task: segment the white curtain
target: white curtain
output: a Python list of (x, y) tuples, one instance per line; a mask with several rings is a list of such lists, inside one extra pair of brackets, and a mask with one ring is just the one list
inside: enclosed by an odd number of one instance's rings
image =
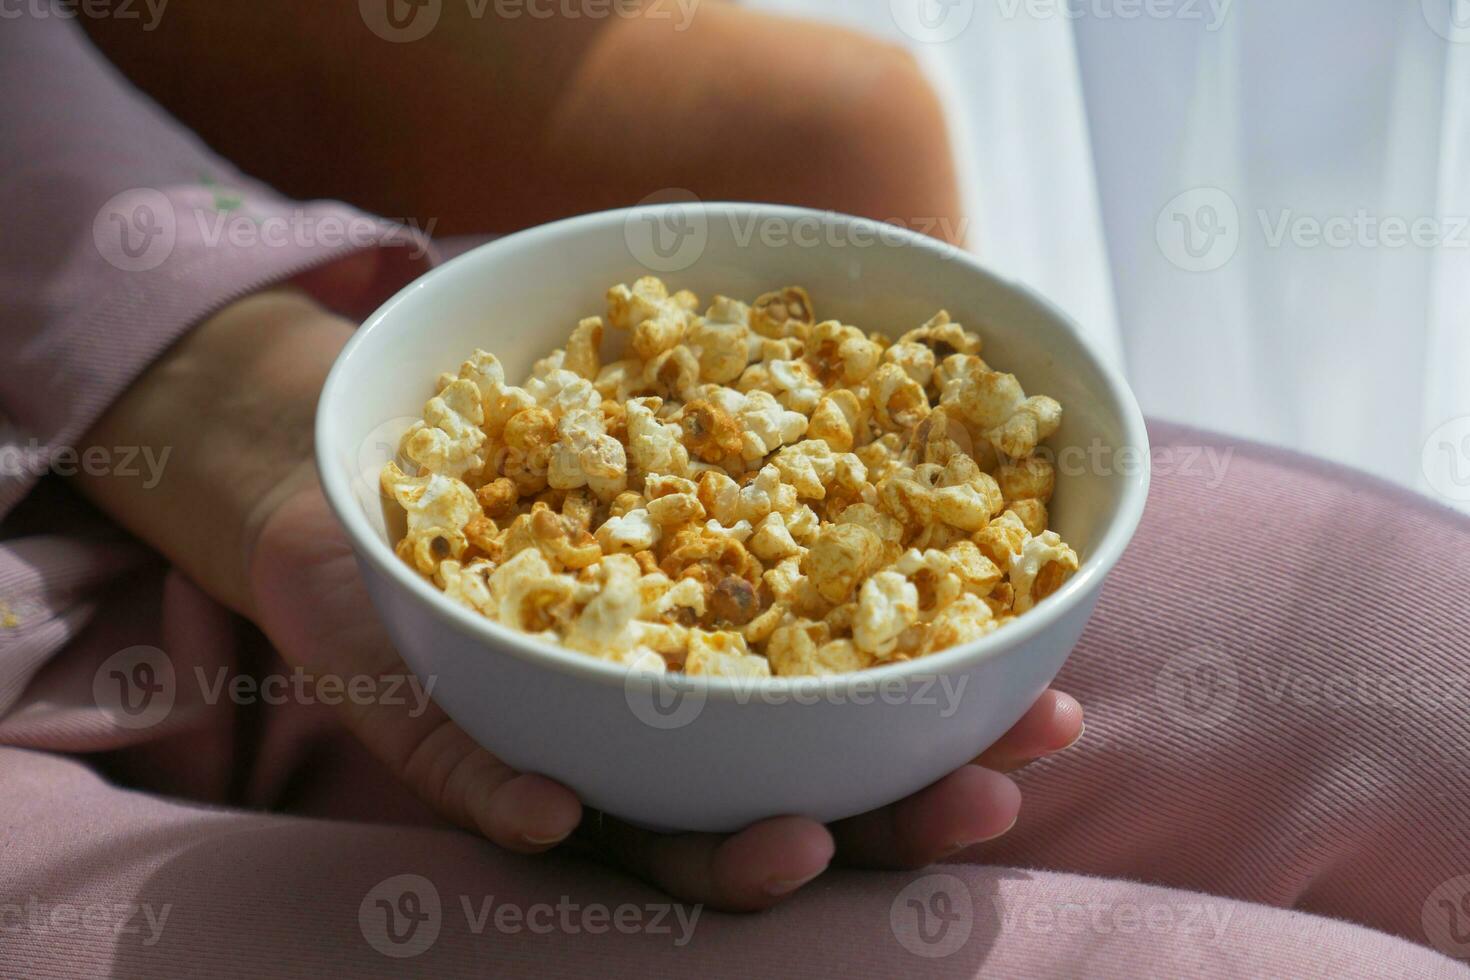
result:
[(973, 248), (997, 270), (1028, 283), (1058, 303), (1125, 369), (1147, 413), (1336, 459), (1470, 510), (1470, 0), (869, 0), (756, 0), (753, 6), (848, 24), (911, 46), (946, 100), (965, 179)]

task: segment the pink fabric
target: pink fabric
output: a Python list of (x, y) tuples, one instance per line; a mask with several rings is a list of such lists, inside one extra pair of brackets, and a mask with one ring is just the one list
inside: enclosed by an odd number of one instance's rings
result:
[[(1440, 954), (1470, 929), (1470, 714), (1465, 710), (1470, 661), (1470, 527), (1463, 518), (1365, 478), (1283, 454), (1156, 425), (1161, 454), (1146, 520), (1058, 684), (1087, 705), (1088, 732), (1078, 747), (1019, 775), (1027, 801), (1015, 832), (940, 869), (900, 875), (834, 871), (777, 911), (749, 918), (667, 907), (648, 887), (568, 856), (522, 859), (435, 823), (344, 736), (325, 706), (211, 703), (195, 674), (260, 677), (284, 670), (255, 634), (54, 482), (12, 473), (0, 486), (0, 974), (33, 977), (482, 975), (853, 975), (1466, 977), (1470, 971)], [(92, 226), (108, 198), (126, 187), (159, 187), (172, 208), (189, 208), (222, 185), (241, 188), (258, 218), (294, 208), (233, 173), (116, 80), (65, 21), (23, 18), (0, 32), (0, 83), (25, 97), (0, 101), (0, 203), (11, 220), (0, 248), (0, 339), (12, 360), (0, 379), (0, 406), (14, 425), (5, 442), (65, 446), (177, 335), (229, 298), (352, 248), (213, 246), (185, 231), (157, 269), (132, 272)], [(172, 710), (144, 729), (98, 699), (108, 658), (138, 644), (165, 650), (180, 682)], [(418, 913), (418, 928), (408, 946), (392, 944), (386, 910)]]
[(17, 95), (0, 103), (0, 212), (6, 216), (0, 260), (0, 308), (4, 314), (6, 370), (0, 373), (0, 515), (14, 505), (54, 459), (66, 468), (80, 465), (63, 454), (145, 365), (192, 325), (229, 301), (374, 244), (422, 257), (429, 245), (416, 233), (335, 202), (289, 202), (222, 161), (133, 89), (88, 44), (74, 20), (26, 15), (7, 18), (0, 34), (0, 90)]
[[(1160, 469), (1144, 523), (1059, 683), (1088, 707), (1087, 733), (1075, 749), (1023, 771), (1024, 813), (1012, 835), (941, 868), (895, 875), (835, 870), (785, 907), (754, 918), (700, 912), (685, 945), (674, 932), (589, 935), (579, 916), (604, 907), (649, 923), (661, 896), (639, 884), (571, 857), (522, 859), (435, 824), (340, 733), (323, 707), (204, 705), (197, 684), (183, 683), (169, 719), (139, 735), (93, 705), (95, 668), (115, 651), (141, 642), (161, 646), (184, 678), (197, 666), (260, 675), (282, 670), (252, 636), (176, 575), (167, 577), (85, 530), (5, 544), (72, 568), (82, 552), (107, 562), (92, 585), (57, 572), (54, 589), (11, 634), (22, 644), (76, 622), (0, 728), (0, 765), (0, 818), (8, 829), (0, 924), (0, 961), (28, 976), (206, 974), (309, 977), (330, 966), (351, 976), (440, 975), (706, 974), (884, 975), (928, 969), (945, 976), (1468, 976), (1470, 971), (1426, 946), (1453, 936), (1470, 866), (1465, 688), (1469, 528), (1462, 518), (1377, 483), (1293, 457), (1156, 424), (1159, 448), (1232, 453), (1223, 481)], [(427, 902), (430, 885), (440, 904), (438, 938), (412, 961), (381, 955), (385, 918), (359, 915), (365, 900), (412, 889)], [(138, 933), (50, 929), (53, 910), (138, 906)], [(571, 910), (547, 932), (496, 930), (493, 910), (558, 906)], [(1377, 569), (1419, 558), (1413, 599), (1374, 602)], [(1327, 701), (1298, 677), (1354, 680)], [(142, 909), (167, 918), (153, 941)], [(961, 915), (942, 936), (933, 911)], [(77, 758), (85, 747), (131, 747)], [(37, 495), (27, 519), (52, 507)], [(923, 943), (914, 900), (927, 910)]]

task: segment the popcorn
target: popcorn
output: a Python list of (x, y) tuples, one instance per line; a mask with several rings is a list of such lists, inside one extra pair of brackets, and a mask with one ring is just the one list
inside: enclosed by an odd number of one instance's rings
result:
[(760, 612), (759, 601), (755, 588), (749, 581), (734, 575), (727, 575), (717, 582), (709, 597), (709, 611), (717, 622), (738, 626), (746, 625)]
[(886, 431), (907, 430), (921, 422), (931, 411), (928, 397), (923, 387), (896, 364), (886, 363), (878, 368), (868, 380), (867, 387), (875, 421)]
[(743, 637), (739, 633), (725, 632), (711, 633), (696, 629), (691, 631), (689, 651), (684, 670), (690, 676), (703, 676), (748, 678), (769, 677), (771, 673), (769, 662), (762, 656), (750, 654)]
[(937, 360), (933, 349), (925, 344), (914, 341), (900, 341), (887, 348), (883, 354), (883, 362), (897, 365), (913, 380), (921, 386), (927, 388), (933, 378)]
[(768, 293), (758, 298), (752, 310), (751, 326), (754, 331), (762, 336), (777, 339), (788, 337), (803, 325), (808, 326), (814, 322), (813, 307), (809, 296), (803, 288), (793, 286), (776, 292)]
[(927, 323), (901, 336), (898, 344), (916, 343), (929, 347), (940, 361), (951, 354), (978, 355), (983, 347), (979, 336), (964, 330), (959, 324), (952, 322), (947, 311), (941, 310)]
[(488, 578), (489, 591), (495, 610), (495, 618), (509, 627), (527, 632), (538, 632), (552, 628), (570, 617), (571, 599), (577, 590), (575, 581), (570, 575), (553, 573), (538, 549), (526, 549), (502, 564)]
[(753, 535), (753, 528), (750, 522), (742, 519), (727, 527), (716, 520), (711, 520), (706, 523), (707, 533), (739, 543), (744, 543)]
[(558, 440), (551, 454), (547, 474), (548, 485), (553, 489), (568, 490), (588, 486), (600, 499), (609, 500), (626, 489), (628, 483), (626, 454), (623, 445), (607, 434), (602, 417), (585, 409), (578, 409), (565, 414), (557, 425)]
[(865, 432), (866, 422), (862, 404), (852, 390), (838, 389), (823, 396), (813, 413), (806, 431), (808, 438), (825, 441), (833, 451), (844, 453), (851, 451)]
[(622, 515), (610, 517), (596, 532), (596, 540), (605, 552), (627, 554), (650, 549), (662, 536), (662, 529), (646, 508), (639, 507)]
[(1055, 486), (1055, 469), (1048, 460), (1033, 456), (1000, 466), (997, 475), (998, 484), (1005, 501), (1009, 504), (1015, 501), (1032, 500), (1044, 503), (1051, 501)]
[(857, 614), (852, 627), (853, 640), (858, 649), (881, 659), (892, 653), (899, 636), (918, 619), (918, 590), (903, 575), (892, 571), (881, 571), (866, 580), (861, 588)]
[[(507, 420), (518, 412), (531, 407), (535, 404), (534, 399), (523, 389), (506, 385), (503, 367), (495, 356), (478, 348), (460, 367), (459, 377), (475, 384), (481, 395), (484, 431), (491, 438), (497, 438), (503, 430)], [(445, 381), (441, 388), (453, 381), (451, 377)]]
[(483, 485), (475, 492), (477, 500), (486, 515), (492, 518), (498, 518), (511, 514), (515, 509), (520, 493), (514, 481), (504, 476)]
[(996, 614), (984, 600), (967, 594), (945, 608), (941, 614), (925, 628), (916, 654), (924, 655), (977, 640), (995, 630), (999, 624)]
[(918, 603), (918, 619), (930, 620), (963, 594), (965, 584), (955, 566), (955, 562), (948, 553), (932, 548), (922, 551), (911, 547), (892, 567), (915, 586)]
[(474, 383), (466, 379), (456, 379), (425, 405), (424, 420), (412, 426), (403, 441), (404, 454), (423, 470), (459, 479), (469, 471), (478, 471), (486, 462), (481, 450), (488, 439), (481, 427), (485, 420), (479, 390)]
[(643, 581), (645, 587), (651, 580), (660, 579), (667, 584), (651, 602), (645, 601), (642, 614), (643, 618), (656, 622), (669, 617), (677, 617), (686, 610), (696, 619), (705, 615), (706, 605), (704, 590), (695, 579), (682, 579), (676, 583), (671, 582), (661, 573), (645, 574)]
[(1049, 519), (1046, 506), (1041, 500), (1035, 499), (1009, 500), (1006, 505), (1007, 509), (1015, 513), (1031, 535), (1039, 535), (1046, 529)]
[(689, 465), (689, 451), (681, 442), (681, 431), (679, 425), (660, 421), (656, 413), (663, 403), (657, 398), (640, 398), (627, 403), (628, 426), (627, 431), (629, 455), (636, 470), (642, 474), (659, 473), (682, 475), (687, 472)]
[(1061, 424), (1061, 405), (1047, 396), (1035, 396), (1024, 400), (1016, 407), (1006, 422), (987, 431), (986, 436), (997, 450), (1011, 457), (1027, 457), (1033, 453), (1041, 441), (1055, 433)]
[(815, 372), (805, 361), (793, 360), (775, 360), (766, 364), (777, 400), (788, 409), (808, 415), (815, 409), (824, 391), (824, 386), (817, 378)]
[(568, 341), (564, 363), (565, 368), (589, 381), (596, 381), (601, 373), (602, 367), (600, 349), (604, 332), (603, 321), (598, 316), (581, 320)]
[(759, 390), (744, 393), (725, 388), (717, 388), (708, 392), (709, 400), (734, 420), (740, 431), (741, 441), (739, 452), (744, 461), (753, 462), (761, 459), (782, 446), (799, 440), (808, 427), (808, 418), (799, 412), (788, 410), (768, 392)]
[(603, 399), (625, 402), (633, 396), (650, 390), (644, 379), (644, 363), (634, 358), (616, 361), (601, 368), (594, 381), (594, 388)]
[(391, 461), (382, 473), (383, 490), (400, 504), (407, 514), (407, 533), (396, 550), (425, 575), (434, 571), (442, 559), (461, 557), (468, 543), (463, 528), (479, 511), (478, 503), (469, 487), (456, 479), (431, 473), (420, 477), (408, 477)]
[(989, 522), (990, 518), (1001, 510), (1004, 502), (1000, 488), (995, 479), (979, 469), (973, 459), (963, 454), (952, 455), (933, 493), (932, 513), (940, 520), (949, 525), (971, 532), (982, 530)]
[(799, 491), (783, 480), (779, 466), (769, 465), (762, 468), (750, 482), (738, 491), (735, 502), (737, 519), (754, 524), (765, 519), (771, 512), (783, 514), (796, 510)]
[(570, 626), (565, 635), (565, 644), (570, 648), (605, 657), (630, 652), (642, 632), (634, 626), (641, 604), (638, 583), (642, 573), (636, 561), (627, 555), (610, 555), (599, 563), (596, 592)]
[(558, 439), (557, 422), (551, 411), (542, 407), (533, 407), (517, 413), (506, 422), (503, 437), (507, 451), (501, 463), (501, 473), (513, 481), (522, 494), (534, 494), (546, 489), (552, 450)]
[(743, 303), (717, 295), (705, 316), (695, 321), (688, 333), (688, 344), (697, 357), (701, 379), (719, 386), (737, 380), (748, 365), (750, 358), (749, 330), (750, 308)]
[(652, 520), (662, 528), (672, 528), (703, 519), (706, 512), (694, 493), (675, 493), (653, 499), (647, 504), (646, 509)]
[(974, 541), (964, 540), (952, 544), (946, 552), (951, 562), (951, 570), (958, 577), (965, 592), (981, 597), (989, 595), (1000, 582), (1004, 574), (998, 565), (985, 555)]
[(798, 544), (786, 526), (780, 514), (772, 513), (767, 515), (755, 529), (748, 543), (749, 550), (763, 561), (778, 562), (786, 558), (804, 555), (807, 549)]
[(489, 589), (488, 576), (495, 568), (494, 562), (480, 559), (463, 566), (459, 561), (447, 560), (441, 563), (437, 571), (436, 582), (449, 598), (493, 618), (498, 614)]
[(539, 502), (532, 506), (532, 512), (518, 516), (506, 531), (497, 552), (501, 560), (508, 559), (523, 550), (534, 548), (540, 551), (544, 558), (560, 569), (578, 570), (592, 565), (602, 557), (602, 548), (587, 531), (579, 528), (568, 518), (554, 513), (547, 504)]
[(829, 383), (837, 381), (850, 385), (863, 381), (874, 371), (883, 355), (883, 349), (856, 328), (831, 320), (816, 325), (812, 330), (808, 345), (807, 357), (813, 364), (819, 377)]
[(538, 405), (550, 411), (556, 420), (571, 412), (580, 409), (595, 409), (600, 405), (601, 397), (590, 381), (570, 371), (559, 367), (528, 380), (524, 389)]
[(1027, 457), (1033, 454), (1040, 442), (1056, 432), (1061, 422), (1061, 405), (1046, 396), (1027, 398), (1015, 375), (992, 371), (977, 356), (962, 363), (954, 375), (945, 382), (940, 404), (955, 407), (965, 419), (980, 430), (995, 450), (1013, 458)]
[(818, 592), (831, 603), (838, 604), (846, 600), (856, 585), (876, 564), (882, 553), (882, 542), (873, 532), (858, 524), (837, 524), (824, 527), (802, 561), (801, 570), (810, 576)]
[(826, 624), (799, 623), (776, 629), (767, 645), (767, 656), (773, 672), (779, 676), (827, 676), (861, 670), (873, 665), (875, 659), (872, 655), (858, 649), (851, 640), (829, 640)]
[(1030, 533), (1014, 512), (1008, 510), (1000, 516), (991, 521), (987, 526), (975, 535), (974, 540), (986, 558), (1001, 568), (1008, 568), (1012, 558), (1020, 553)]
[(665, 284), (655, 277), (645, 277), (637, 280), (631, 288), (625, 285), (614, 286), (607, 294), (608, 319), (614, 327), (632, 331), (632, 349), (644, 360), (650, 360), (680, 343), (690, 323), (697, 301), (692, 293), (685, 291), (670, 295)]
[(693, 455), (708, 462), (717, 463), (729, 457), (740, 453), (744, 444), (739, 424), (728, 412), (706, 400), (696, 400), (685, 405), (680, 420), (685, 443)]
[(1054, 531), (1046, 531), (1037, 537), (1028, 534), (1019, 554), (1013, 556), (1010, 565), (1010, 580), (1015, 591), (1014, 608), (1016, 613), (1023, 613), (1033, 607), (1036, 602), (1055, 591), (1080, 565), (1075, 551), (1065, 545)]
[[(993, 370), (980, 356), (981, 340), (942, 313), (894, 342), (832, 318), (817, 322), (810, 297), (797, 286), (766, 294), (751, 304), (717, 295), (701, 316), (697, 297), (648, 277), (608, 290), (606, 314), (579, 320), (562, 347), (535, 362), (522, 387), (508, 385), (502, 363), (481, 349), (446, 376), (401, 445), (412, 475), (390, 462), (381, 475), (383, 490), (406, 511), (406, 531), (395, 552), (457, 603), (503, 625), (632, 670), (717, 677), (826, 676), (924, 655), (983, 637), (1043, 601), (1079, 568), (1078, 555), (1047, 527), (1056, 471), (1036, 449), (1060, 427), (1060, 405), (1045, 396), (1027, 396), (1014, 376)], [(628, 334), (626, 357), (605, 362), (601, 347), (607, 326)]]
[(643, 373), (643, 387), (665, 397), (676, 398), (682, 401), (692, 401), (696, 396), (700, 372), (699, 360), (690, 348), (680, 344), (658, 355), (647, 363)]

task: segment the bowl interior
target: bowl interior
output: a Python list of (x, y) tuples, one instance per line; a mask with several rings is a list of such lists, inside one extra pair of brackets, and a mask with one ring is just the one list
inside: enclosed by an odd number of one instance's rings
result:
[[(759, 294), (793, 283), (808, 288), (820, 319), (836, 319), (895, 337), (943, 309), (984, 338), (983, 355), (992, 366), (1017, 375), (1028, 394), (1047, 393), (1064, 405), (1064, 426), (1049, 444), (1082, 449), (1060, 454), (1051, 525), (1078, 551), (1085, 571), (1112, 531), (1131, 535), (1148, 477), (1139, 462), (1148, 449), (1140, 415), (1127, 389), (1089, 351), (1062, 317), (1031, 294), (984, 271), (973, 257), (931, 240), (838, 215), (762, 205), (705, 205), (699, 215), (701, 248), (684, 249), (665, 272), (639, 261), (650, 253), (637, 240), (642, 222), (667, 215), (656, 208), (582, 216), (514, 235), (462, 255), (409, 286), (367, 321), (339, 362), (323, 394), (318, 430), (320, 463), (339, 513), (369, 541), (359, 543), (391, 559), (391, 542), (401, 531), (401, 514), (379, 492), (378, 473), (395, 454), (401, 434), (420, 416), (438, 373), (454, 370), (478, 346), (500, 357), (513, 384), (521, 382), (533, 362), (562, 344), (580, 317), (605, 314), (604, 292), (613, 284), (656, 273), (674, 289), (692, 289), (705, 305), (718, 292), (751, 302)], [(1107, 551), (1122, 550), (1116, 534)]]

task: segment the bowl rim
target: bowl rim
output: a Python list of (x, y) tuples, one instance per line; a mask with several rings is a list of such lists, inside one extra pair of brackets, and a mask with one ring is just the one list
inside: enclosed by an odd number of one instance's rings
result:
[[(1101, 539), (1081, 568), (1055, 593), (1020, 617), (983, 637), (915, 660), (878, 666), (851, 673), (817, 677), (724, 678), (643, 672), (538, 639), (507, 627), (455, 602), (405, 564), (372, 529), (347, 477), (331, 458), (339, 449), (334, 407), (369, 338), (378, 332), (422, 327), (410, 318), (396, 322), (395, 312), (420, 291), (432, 288), (458, 268), (525, 245), (625, 223), (632, 217), (691, 205), (676, 204), (636, 206), (579, 215), (536, 226), (490, 241), (440, 264), (409, 283), (364, 320), (337, 357), (321, 390), (314, 427), (316, 464), (325, 498), (359, 556), (450, 626), (483, 642), (489, 652), (510, 654), (543, 667), (605, 686), (627, 686), (635, 676), (719, 699), (822, 693), (838, 694), (859, 684), (865, 687), (958, 673), (1027, 643), (1070, 614), (1116, 565), (1141, 522), (1149, 487), (1151, 466), (1141, 465), (1135, 474), (1125, 474), (1121, 499)], [(749, 202), (699, 202), (706, 218), (730, 216), (817, 220), (829, 226), (883, 226), (883, 247), (911, 247), (962, 265), (994, 286), (1014, 291), (1061, 325), (1104, 384), (1104, 398), (1115, 410), (1125, 445), (1149, 454), (1149, 436), (1137, 401), (1118, 368), (1102, 357), (1072, 319), (1029, 287), (989, 271), (970, 252), (901, 227), (836, 212)]]

